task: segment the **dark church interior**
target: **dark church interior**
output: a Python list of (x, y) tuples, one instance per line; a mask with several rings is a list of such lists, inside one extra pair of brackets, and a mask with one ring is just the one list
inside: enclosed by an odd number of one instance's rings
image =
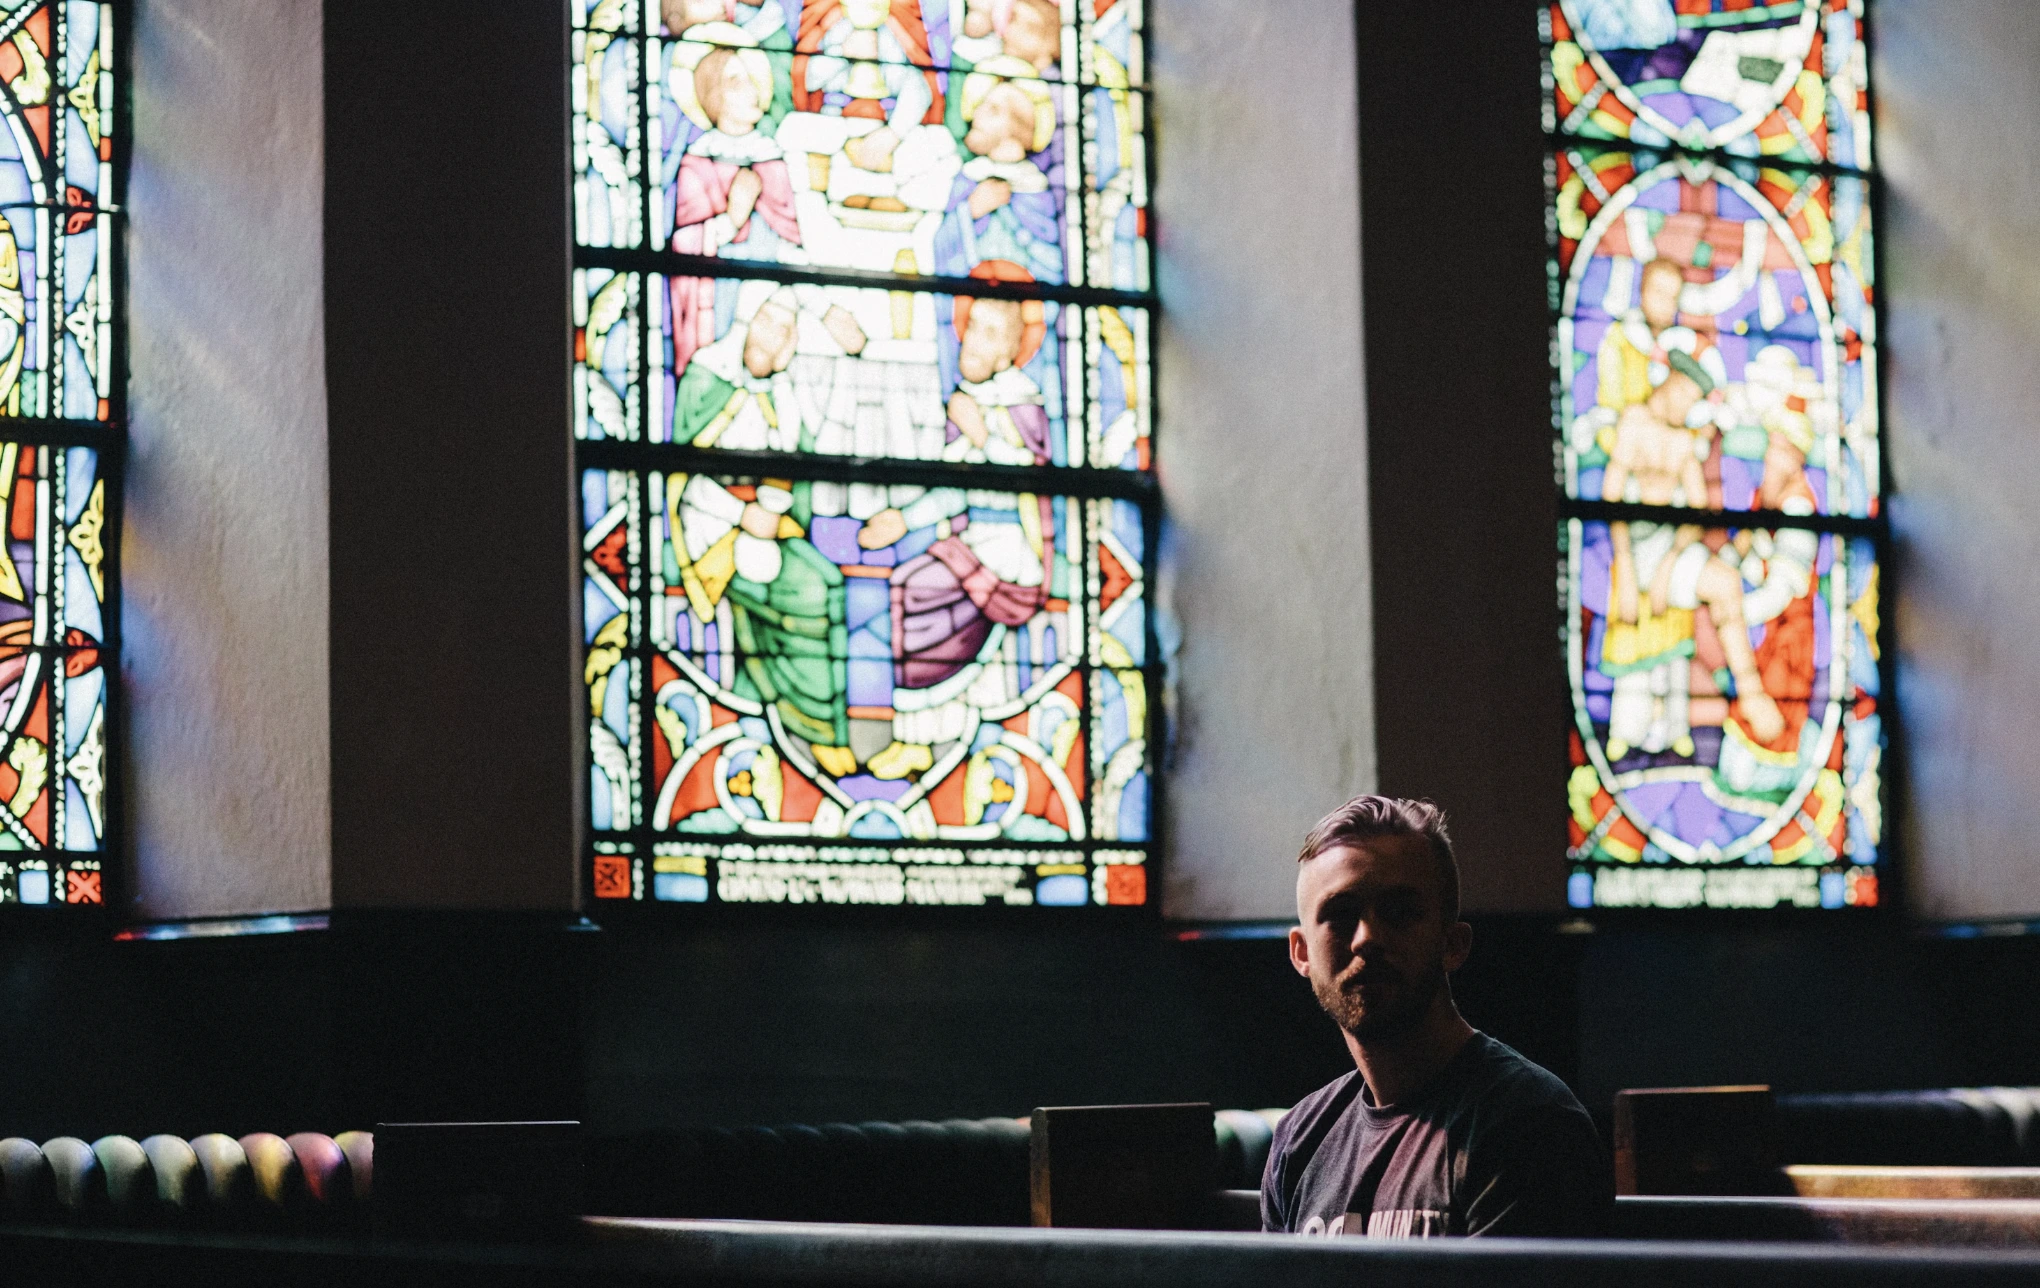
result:
[[(2040, 625), (2025, 578), (2040, 282), (2032, 280), (2040, 25), (2018, 0), (1293, 0), (1267, 7), (1213, 0), (0, 0), (0, 477), (0, 1027), (0, 1276), (19, 1283), (1020, 1284), (2040, 1282), (2040, 755)], [(1567, 1112), (1585, 1159), (1522, 1133), (1468, 1073), (1477, 1052)], [(1538, 1225), (1539, 1197), (1579, 1184), (1592, 1214)]]

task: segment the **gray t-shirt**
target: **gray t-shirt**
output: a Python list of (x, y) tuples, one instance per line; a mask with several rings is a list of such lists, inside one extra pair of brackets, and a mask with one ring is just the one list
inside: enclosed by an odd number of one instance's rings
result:
[(1476, 1031), (1437, 1079), (1402, 1105), (1374, 1106), (1358, 1069), (1302, 1100), (1281, 1122), (1272, 1143), (1262, 1186), (1263, 1230), (1318, 1235), (1421, 1237), (1476, 1235), (1590, 1237), (1602, 1233), (1614, 1199), (1610, 1163), (1587, 1113), (1561, 1080), (1500, 1042)]

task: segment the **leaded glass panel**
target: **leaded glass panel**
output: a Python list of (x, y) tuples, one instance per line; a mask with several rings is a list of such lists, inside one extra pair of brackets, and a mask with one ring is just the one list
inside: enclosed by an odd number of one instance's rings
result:
[(597, 899), (670, 904), (763, 902), (921, 905), (1134, 906), (1150, 903), (1154, 659), (1145, 590), (1155, 510), (1140, 6), (1036, 0), (638, 0), (577, 6), (574, 112), (583, 149), (574, 288), (575, 437), (581, 466), (591, 891)]
[[(963, 279), (990, 265), (1016, 280), (1143, 291), (1147, 288), (1145, 119), (1139, 6), (1030, 0), (784, 0), (753, 5), (715, 0), (647, 0), (576, 8), (572, 89), (577, 243), (590, 248), (635, 249), (826, 270)], [(1081, 78), (1063, 74), (1078, 60), (1088, 65)]]
[(1874, 907), (1884, 847), (1882, 751), (1889, 696), (1878, 603), (1884, 527), (1877, 368), (1876, 277), (1863, 0), (1760, 4), (1745, 0), (1565, 0), (1540, 7), (1547, 54), (1554, 413), (1564, 510), (1561, 583), (1572, 707), (1568, 900), (1576, 907)]

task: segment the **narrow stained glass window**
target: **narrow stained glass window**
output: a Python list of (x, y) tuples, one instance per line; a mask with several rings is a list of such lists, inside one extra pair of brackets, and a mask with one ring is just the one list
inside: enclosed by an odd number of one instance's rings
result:
[(1539, 7), (1545, 41), (1555, 420), (1561, 469), (1564, 631), (1572, 696), (1569, 901), (1576, 907), (1865, 907), (1877, 904), (1883, 843), (1881, 763), (1887, 687), (1880, 628), (1879, 565), (1885, 547), (1864, 0), (1562, 0)]
[(1143, 23), (1138, 0), (601, 0), (574, 6), (575, 376), (573, 431), (581, 470), (590, 887), (596, 899), (639, 902), (1089, 906), (1150, 904), (1154, 655), (1145, 595), (1154, 523)]
[(113, 724), (119, 705), (109, 681), (118, 647), (117, 536), (124, 441), (123, 342), (116, 291), (120, 283), (119, 187), (124, 161), (119, 45), (124, 14), (105, 2), (0, 3), (0, 304), (0, 663), (0, 902), (49, 905), (105, 903), (107, 855), (116, 815)]

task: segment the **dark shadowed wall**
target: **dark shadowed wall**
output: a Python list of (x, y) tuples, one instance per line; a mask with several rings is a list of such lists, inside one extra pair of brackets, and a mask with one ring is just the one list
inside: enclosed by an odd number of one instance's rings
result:
[(556, 0), (442, 0), (424, 5), (367, 0), (327, 8), (324, 51), (326, 114), (325, 279), (331, 523), (332, 905), (338, 907), (570, 908), (574, 903), (579, 810), (576, 636), (578, 567), (566, 425), (569, 354), (565, 7)]

